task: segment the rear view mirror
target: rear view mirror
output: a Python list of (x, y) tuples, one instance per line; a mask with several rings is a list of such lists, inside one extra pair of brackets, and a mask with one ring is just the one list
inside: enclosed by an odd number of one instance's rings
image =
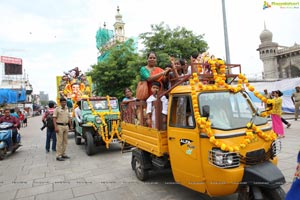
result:
[(202, 117), (207, 117), (208, 118), (210, 114), (210, 106), (209, 105), (206, 105), (202, 106)]

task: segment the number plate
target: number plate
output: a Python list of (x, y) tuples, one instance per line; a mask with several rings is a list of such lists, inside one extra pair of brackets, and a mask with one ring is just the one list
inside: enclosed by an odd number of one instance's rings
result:
[(113, 139), (111, 143), (118, 143), (120, 141), (117, 139)]

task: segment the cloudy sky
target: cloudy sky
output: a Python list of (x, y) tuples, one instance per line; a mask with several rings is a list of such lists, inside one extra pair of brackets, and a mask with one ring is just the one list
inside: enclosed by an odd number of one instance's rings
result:
[[(187, 28), (197, 34), (205, 34), (204, 38), (209, 46), (209, 52), (221, 58), (226, 58), (225, 54), (222, 13), (222, 0), (153, 0), (149, 1), (143, 0), (21, 0), (0, 0), (0, 11), (1, 15), (0, 22), (0, 55), (22, 58), (24, 67), (35, 92), (43, 91), (49, 94), (50, 99), (55, 99), (56, 95), (55, 77), (76, 66), (80, 67), (83, 72), (87, 71), (97, 60), (97, 54), (95, 34), (98, 29), (105, 21), (108, 29), (113, 29), (117, 6), (119, 6), (125, 25), (125, 32), (127, 37), (136, 37), (140, 34), (151, 30), (151, 24), (157, 24), (163, 22), (173, 28), (178, 26)], [(265, 22), (267, 29), (273, 33), (273, 41), (285, 46), (293, 46), (295, 42), (300, 43), (300, 8), (283, 8), (273, 5), (263, 11), (263, 0), (241, 0), (237, 1), (227, 0), (226, 7), (230, 54), (231, 63), (237, 63), (242, 64), (242, 72), (251, 77), (260, 77), (263, 70), (263, 65), (256, 50), (260, 43), (259, 35), (263, 31)], [(276, 2), (287, 2), (286, 0)], [(289, 0), (288, 2), (298, 2)]]

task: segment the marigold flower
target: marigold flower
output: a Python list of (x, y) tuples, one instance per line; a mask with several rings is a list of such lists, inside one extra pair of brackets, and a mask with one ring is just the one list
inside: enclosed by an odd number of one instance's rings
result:
[(226, 144), (222, 143), (221, 146), (221, 150), (223, 150), (223, 152), (226, 148), (227, 147)]

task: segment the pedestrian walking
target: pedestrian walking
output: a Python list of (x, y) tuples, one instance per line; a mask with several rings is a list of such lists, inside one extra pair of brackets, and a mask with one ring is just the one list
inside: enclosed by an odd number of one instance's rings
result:
[[(55, 106), (54, 102), (49, 102), (48, 104), (49, 108), (43, 115), (42, 120), (44, 123), (46, 128), (46, 143), (45, 148), (47, 153), (49, 152), (50, 148), (51, 138), (52, 140), (52, 151), (56, 151), (56, 140), (57, 142), (55, 128), (53, 120), (53, 114), (55, 109), (54, 106)], [(42, 131), (42, 128), (41, 129)]]
[[(268, 93), (267, 89), (264, 89), (264, 96), (268, 99), (272, 99), (274, 96), (273, 92), (274, 92), (274, 90), (271, 94), (268, 94)], [(281, 116), (281, 120), (286, 126), (286, 128), (289, 128), (291, 125), (291, 123), (290, 123), (285, 119)], [(279, 96), (280, 98), (283, 94), (281, 91), (279, 94)], [(267, 104), (265, 102), (265, 108), (267, 108)]]
[(291, 97), (292, 102), (293, 101), (295, 108), (295, 113), (294, 111), (295, 115), (295, 122), (298, 118), (300, 103), (300, 86), (296, 86), (295, 88), (296, 92), (293, 93)]
[(281, 96), (280, 98), (281, 93), (278, 89), (277, 91), (273, 91), (272, 93), (274, 96), (274, 100), (275, 102), (273, 106), (271, 115), (273, 131), (277, 134), (279, 138), (283, 138), (284, 136), (284, 130), (283, 125), (281, 120), (282, 110), (282, 101)]
[(60, 161), (64, 161), (65, 159), (69, 159), (70, 157), (65, 154), (67, 146), (68, 140), (68, 138), (69, 124), (71, 128), (71, 121), (69, 113), (68, 108), (66, 105), (68, 101), (64, 98), (60, 98), (60, 106), (57, 106), (54, 111), (53, 116), (53, 121), (54, 123), (57, 140), (56, 151), (56, 160)]

